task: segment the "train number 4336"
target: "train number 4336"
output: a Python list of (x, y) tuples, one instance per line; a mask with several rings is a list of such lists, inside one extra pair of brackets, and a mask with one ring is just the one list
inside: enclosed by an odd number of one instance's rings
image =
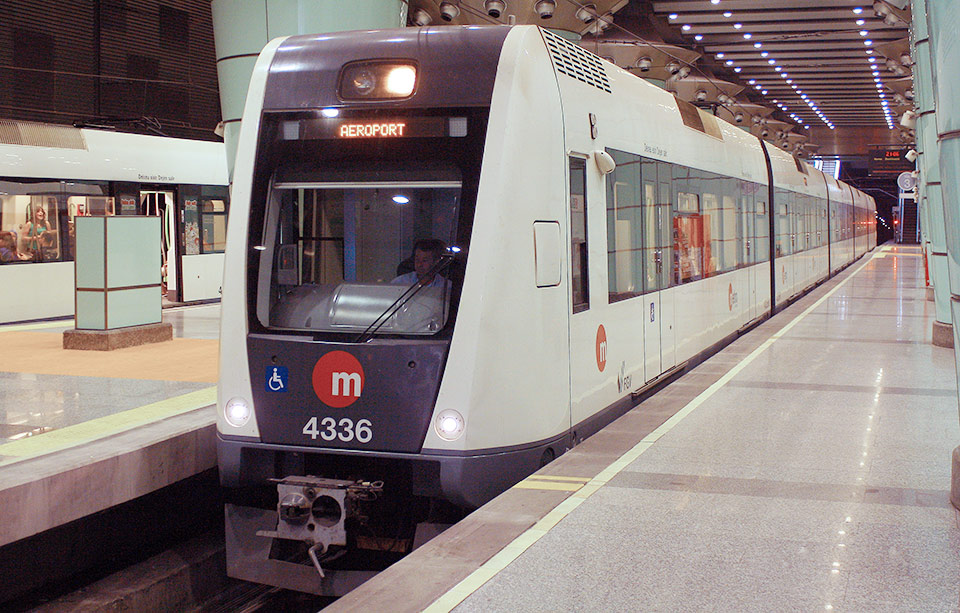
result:
[(304, 435), (310, 436), (313, 441), (319, 437), (325, 441), (332, 441), (338, 439), (344, 442), (350, 442), (355, 440), (360, 443), (369, 443), (373, 438), (372, 423), (366, 419), (361, 419), (355, 422), (348, 418), (343, 418), (338, 421), (331, 417), (320, 418), (312, 416), (301, 430)]

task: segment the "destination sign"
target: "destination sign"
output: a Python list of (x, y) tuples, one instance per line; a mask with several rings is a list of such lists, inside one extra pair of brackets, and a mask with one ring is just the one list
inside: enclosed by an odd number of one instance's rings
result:
[(393, 139), (443, 137), (466, 137), (466, 118), (430, 117), (404, 117), (397, 118), (325, 118), (297, 120), (284, 122), (283, 133), (285, 140), (311, 140), (322, 139), (343, 140), (366, 139)]

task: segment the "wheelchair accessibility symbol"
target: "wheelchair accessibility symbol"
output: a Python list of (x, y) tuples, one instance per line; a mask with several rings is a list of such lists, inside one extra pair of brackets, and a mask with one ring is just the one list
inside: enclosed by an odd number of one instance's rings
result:
[(271, 366), (266, 368), (265, 381), (265, 390), (271, 392), (287, 392), (288, 380), (288, 368), (281, 366)]

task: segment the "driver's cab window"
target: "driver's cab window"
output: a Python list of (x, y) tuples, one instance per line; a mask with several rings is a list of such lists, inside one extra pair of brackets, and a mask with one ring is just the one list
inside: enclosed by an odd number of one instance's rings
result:
[(363, 332), (375, 327), (379, 333), (428, 335), (436, 333), (445, 325), (451, 297), (450, 266), (458, 250), (455, 244), (460, 195), (459, 175), (452, 171), (427, 173), (394, 181), (352, 172), (324, 176), (325, 181), (286, 180), (280, 176), (273, 184), (265, 229), (260, 284), (262, 297), (269, 282), (269, 303), (264, 324), (276, 328), (339, 332)]

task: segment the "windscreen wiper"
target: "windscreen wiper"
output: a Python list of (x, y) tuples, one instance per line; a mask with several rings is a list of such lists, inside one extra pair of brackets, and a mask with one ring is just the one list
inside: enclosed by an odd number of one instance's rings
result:
[[(426, 285), (422, 284), (418, 280), (410, 286), (382, 313), (354, 340), (354, 343), (366, 342), (370, 338), (397, 312)], [(451, 253), (445, 253), (440, 256), (439, 261), (432, 266), (424, 276), (428, 278), (439, 273), (449, 265), (455, 258), (455, 254)], [(445, 281), (444, 285), (444, 299), (446, 298), (447, 284)]]

